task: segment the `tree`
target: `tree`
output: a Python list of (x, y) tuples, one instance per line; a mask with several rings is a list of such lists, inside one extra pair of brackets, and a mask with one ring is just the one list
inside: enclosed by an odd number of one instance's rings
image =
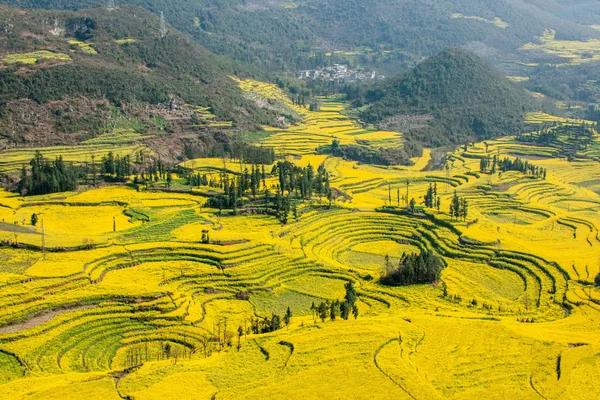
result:
[(336, 300), (330, 303), (330, 317), (333, 322), (337, 317), (339, 312), (339, 302), (340, 301)]
[(274, 331), (279, 330), (281, 327), (281, 319), (279, 315), (275, 314), (272, 315), (271, 324), (271, 332)]
[(209, 244), (210, 243), (209, 230), (202, 230), (202, 232), (201, 243), (205, 244)]
[(237, 350), (239, 351), (241, 347), (241, 338), (244, 334), (244, 330), (241, 325), (239, 325), (237, 330), (238, 334), (238, 339)]
[(596, 286), (600, 286), (600, 274), (599, 272), (595, 278), (595, 284)]
[(31, 216), (31, 224), (32, 226), (36, 226), (38, 221), (38, 215), (34, 213)]
[(434, 208), (435, 200), (435, 196), (434, 189), (432, 184), (430, 184), (426, 194), (424, 197), (424, 202), (426, 207), (430, 208)]
[(318, 313), (319, 317), (322, 321), (323, 322), (326, 320), (328, 312), (328, 307), (326, 303), (325, 302), (321, 302), (318, 308)]
[(357, 319), (357, 318), (359, 314), (359, 310), (356, 304), (352, 307), (352, 313), (355, 319)]
[(350, 281), (345, 284), (346, 293), (345, 296), (345, 301), (351, 305), (353, 305), (356, 303), (358, 296), (353, 282)]
[(487, 157), (483, 157), (480, 161), (480, 171), (483, 173), (488, 171), (489, 165), (489, 157), (485, 156)]
[(289, 306), (288, 307), (286, 313), (284, 317), (284, 324), (288, 327), (291, 321), (292, 316), (292, 312)]
[(340, 151), (340, 144), (339, 140), (335, 139), (332, 141), (331, 150), (331, 154), (335, 156), (338, 156)]
[(458, 218), (460, 215), (460, 205), (461, 205), (459, 196), (458, 196), (456, 190), (455, 192), (450, 205), (450, 214), (452, 218)]
[(351, 312), (352, 308), (352, 306), (347, 302), (342, 302), (340, 308), (340, 317), (345, 320), (348, 320), (350, 312)]
[(313, 320), (316, 320), (316, 316), (317, 308), (314, 302), (315, 301), (313, 301), (310, 308), (311, 311), (313, 316)]
[(460, 216), (462, 216), (465, 222), (468, 216), (468, 203), (466, 199), (467, 198), (461, 198), (460, 211)]

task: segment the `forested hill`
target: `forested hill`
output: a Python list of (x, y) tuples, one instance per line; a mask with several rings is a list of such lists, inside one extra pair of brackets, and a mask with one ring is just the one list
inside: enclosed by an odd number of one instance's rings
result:
[[(374, 65), (390, 72), (402, 66), (411, 65), (446, 48), (464, 46), (494, 60), (519, 58), (518, 49), (526, 43), (535, 42), (545, 29), (554, 29), (558, 39), (581, 39), (600, 37), (600, 33), (577, 22), (593, 20), (593, 12), (598, 12), (598, 6), (577, 1), (496, 0), (243, 0), (117, 0), (117, 3), (131, 3), (139, 5), (155, 13), (164, 11), (168, 21), (214, 52), (272, 71), (293, 70), (310, 67), (323, 60), (324, 54), (335, 50), (358, 52), (361, 65)], [(19, 7), (75, 9), (106, 4), (106, 0), (0, 0)]]
[[(0, 135), (19, 145), (21, 141), (41, 144), (42, 139), (52, 138), (64, 143), (71, 142), (69, 134), (91, 138), (100, 131), (112, 108), (116, 106), (131, 113), (149, 114), (148, 108), (173, 108), (173, 104), (200, 106), (214, 114), (217, 121), (228, 121), (240, 126), (254, 126), (259, 123), (268, 123), (275, 118), (244, 99), (240, 90), (227, 74), (239, 72), (233, 64), (225, 66), (220, 59), (185, 35), (166, 25), (167, 29), (161, 36), (159, 17), (137, 6), (122, 6), (117, 12), (99, 8), (77, 11), (50, 11), (38, 10), (24, 11), (1, 6), (0, 16)], [(43, 127), (45, 138), (36, 138), (37, 131), (27, 131), (32, 124)]]
[[(410, 72), (402, 76), (382, 82), (380, 85), (364, 94), (354, 94), (355, 97), (365, 96), (358, 101), (369, 104), (361, 113), (361, 118), (367, 122), (383, 124), (392, 129), (400, 127), (412, 136), (425, 142), (432, 146), (438, 146), (450, 143), (459, 144), (467, 140), (484, 139), (518, 132), (522, 127), (525, 114), (533, 105), (533, 98), (522, 89), (515, 85), (477, 56), (466, 51), (453, 49), (445, 51), (426, 60)], [(428, 121), (423, 125), (410, 128), (408, 120)]]

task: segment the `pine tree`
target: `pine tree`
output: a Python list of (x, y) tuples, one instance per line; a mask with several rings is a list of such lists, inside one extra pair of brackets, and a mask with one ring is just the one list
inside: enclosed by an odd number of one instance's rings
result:
[(333, 322), (335, 320), (338, 315), (339, 309), (339, 302), (340, 301), (336, 300), (330, 303), (330, 318)]
[(460, 210), (461, 204), (459, 196), (458, 196), (456, 190), (455, 192), (450, 205), (450, 213), (452, 218), (459, 218), (460, 216)]
[(323, 323), (326, 319), (328, 314), (328, 307), (326, 303), (325, 302), (321, 302), (318, 308), (318, 313), (319, 317), (322, 321)]
[(284, 324), (287, 326), (289, 326), (290, 322), (291, 322), (292, 314), (290, 307), (288, 306), (286, 313), (284, 317)]
[(468, 203), (465, 197), (461, 198), (460, 216), (462, 216), (465, 222), (468, 216)]
[(356, 304), (352, 307), (352, 313), (355, 319), (357, 319), (359, 314), (359, 310)]

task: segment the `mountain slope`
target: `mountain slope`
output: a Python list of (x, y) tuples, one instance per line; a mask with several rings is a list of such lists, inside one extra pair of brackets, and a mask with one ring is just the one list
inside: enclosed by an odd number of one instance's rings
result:
[[(172, 116), (174, 120), (187, 118), (179, 109), (185, 103), (209, 109), (217, 120), (230, 121), (239, 126), (252, 126), (270, 121), (273, 117), (246, 100), (235, 83), (222, 68), (222, 61), (184, 35), (170, 28), (165, 37), (161, 38), (158, 17), (137, 6), (122, 6), (117, 13), (100, 8), (78, 11), (24, 11), (3, 7), (0, 13), (0, 114), (0, 134), (13, 143), (38, 144), (54, 140), (65, 143), (90, 138), (99, 133), (114, 106), (137, 117), (146, 118), (163, 110), (181, 113)], [(45, 127), (45, 137), (39, 136), (38, 127)]]
[(371, 123), (387, 123), (389, 128), (407, 118), (428, 116), (433, 117), (426, 126), (408, 130), (410, 134), (434, 146), (450, 143), (462, 143), (469, 138), (484, 139), (515, 133), (521, 128), (525, 112), (530, 109), (533, 101), (530, 96), (496, 71), (476, 55), (462, 50), (447, 50), (425, 61), (410, 72), (397, 78), (388, 80), (366, 95), (366, 102), (370, 104), (361, 114), (362, 119)]
[[(495, 1), (471, 0), (256, 0), (126, 0), (155, 12), (164, 11), (168, 20), (179, 29), (191, 35), (202, 44), (214, 52), (255, 65), (265, 70), (293, 70), (312, 66), (319, 59), (312, 56), (336, 50), (357, 51), (363, 56), (354, 61), (365, 65), (372, 65), (392, 71), (397, 68), (413, 64), (446, 48), (464, 46), (494, 60), (513, 60), (522, 56), (517, 50), (524, 44), (535, 41), (547, 29), (556, 30), (557, 38), (582, 40), (592, 37), (600, 37), (600, 33), (576, 22), (589, 4), (566, 6), (556, 1), (522, 0), (503, 0)], [(26, 7), (55, 8), (78, 8), (105, 4), (104, 0), (66, 0), (59, 2), (48, 0), (0, 0), (5, 3)], [(590, 17), (585, 17), (585, 23), (589, 24)]]

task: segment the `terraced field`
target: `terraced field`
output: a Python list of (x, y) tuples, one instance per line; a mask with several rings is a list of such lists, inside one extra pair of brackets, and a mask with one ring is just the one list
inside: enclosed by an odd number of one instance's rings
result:
[(269, 127), (264, 128), (270, 135), (262, 141), (262, 145), (274, 148), (279, 155), (286, 156), (299, 156), (313, 154), (318, 147), (331, 144), (336, 138), (342, 144), (363, 144), (376, 147), (402, 147), (402, 134), (395, 132), (385, 132), (367, 129), (340, 112), (346, 107), (340, 98), (333, 97), (327, 98), (320, 98), (320, 111), (310, 111), (308, 107), (294, 105), (277, 86), (250, 80), (238, 81), (241, 89), (251, 94), (259, 95), (264, 98), (273, 101), (279, 102), (292, 109), (302, 117), (302, 121), (298, 124), (292, 125), (284, 129)]
[(598, 61), (600, 58), (600, 40), (592, 39), (586, 41), (566, 40), (561, 40), (556, 38), (556, 31), (547, 29), (539, 39), (539, 43), (530, 43), (525, 45), (519, 50), (526, 55), (529, 52), (541, 52), (557, 56), (562, 58), (566, 61), (561, 65), (580, 64)]
[[(445, 168), (430, 170), (431, 150), (409, 167), (378, 167), (315, 154), (315, 148), (336, 138), (348, 144), (361, 137), (385, 145), (396, 145), (399, 135), (366, 131), (341, 113), (345, 105), (337, 99), (323, 102), (320, 112), (286, 104), (304, 117), (303, 123), (274, 131), (263, 141), (300, 166), (324, 164), (339, 195), (330, 205), (317, 198), (301, 203), (298, 218), (283, 226), (273, 216), (245, 214), (223, 216), (205, 205), (206, 197), (197, 192), (139, 191), (123, 186), (27, 198), (0, 191), (0, 306), (0, 388), (5, 398), (180, 398), (184, 399), (283, 398), (483, 398), (556, 399), (597, 398), (600, 357), (600, 291), (591, 284), (600, 270), (600, 195), (594, 190), (599, 168), (595, 161), (557, 159), (546, 147), (526, 145), (509, 137), (449, 153)], [(446, 264), (440, 283), (389, 288), (378, 282), (387, 258), (396, 264), (403, 253), (426, 250), (441, 256)], [(480, 158), (490, 155), (516, 157), (516, 153), (549, 171), (545, 180), (513, 171), (490, 175), (479, 171)], [(353, 282), (358, 294), (358, 318), (316, 319), (312, 305), (344, 298), (346, 282)], [(201, 172), (239, 174), (244, 166), (232, 160), (202, 159), (183, 162), (182, 167)], [(253, 319), (285, 314), (288, 306), (293, 313), (290, 325), (274, 332), (259, 334), (247, 331)], [(427, 208), (425, 216), (404, 213), (406, 198), (422, 203), (427, 188), (435, 183), (441, 200), (440, 211)], [(467, 220), (452, 220), (447, 211), (455, 191), (470, 201)], [(275, 99), (282, 96), (272, 86), (247, 83), (247, 89)], [(30, 226), (29, 215), (38, 213), (45, 226)], [(268, 177), (268, 184), (275, 192), (276, 177)], [(202, 243), (203, 230), (210, 234), (210, 243)]]

